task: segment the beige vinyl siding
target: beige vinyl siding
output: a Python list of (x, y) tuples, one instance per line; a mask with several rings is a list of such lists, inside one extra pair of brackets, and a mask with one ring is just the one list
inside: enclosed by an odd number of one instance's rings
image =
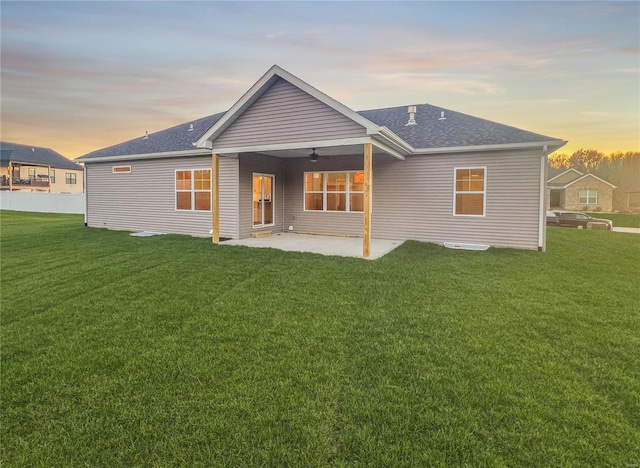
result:
[(292, 225), (295, 232), (304, 232), (362, 236), (363, 222), (363, 214), (355, 212), (332, 212), (304, 211), (304, 185), (303, 178), (305, 172), (338, 171), (351, 171), (363, 169), (363, 156), (334, 156), (330, 157), (322, 157), (314, 164), (306, 158), (287, 159), (285, 166), (285, 191), (286, 197), (285, 218), (285, 228)]
[[(209, 237), (212, 226), (212, 213), (208, 211), (176, 211), (175, 206), (175, 169), (205, 169), (213, 167), (211, 157), (199, 156), (149, 160), (120, 161), (116, 163), (90, 163), (86, 165), (87, 175), (87, 224), (91, 227), (99, 227), (117, 230), (140, 231), (145, 230)], [(238, 159), (220, 157), (220, 237), (238, 238)], [(131, 165), (131, 173), (112, 173), (112, 166)]]
[[(529, 249), (538, 249), (538, 228), (540, 192), (541, 151), (495, 152), (410, 156), (403, 162), (385, 158), (374, 159), (372, 231), (374, 237), (389, 239), (411, 239), (439, 243), (448, 241), (487, 244), (497, 247), (511, 247)], [(484, 217), (453, 216), (453, 180), (455, 167), (486, 167), (486, 209)]]
[[(51, 193), (82, 193), (84, 190), (84, 173), (80, 170), (75, 170), (52, 168), (50, 169), (55, 170), (55, 183), (50, 183), (50, 189)], [(76, 175), (76, 184), (66, 184), (66, 173), (72, 173)]]
[[(442, 244), (447, 241), (489, 244), (493, 246), (538, 249), (538, 230), (541, 151), (521, 151), (516, 152), (494, 152), (409, 156), (403, 162), (387, 156), (374, 156), (373, 181), (372, 237), (384, 239), (411, 239)], [(305, 159), (287, 159), (285, 166), (285, 226), (293, 225), (295, 231), (362, 236), (362, 213), (305, 212), (303, 206), (303, 175), (304, 171), (361, 170), (363, 166), (363, 156), (325, 157), (314, 164)], [(484, 217), (453, 216), (454, 167), (486, 167), (486, 211)]]
[[(249, 238), (253, 232), (265, 231), (282, 232), (282, 212), (284, 204), (283, 195), (283, 179), (282, 168), (284, 163), (283, 159), (252, 153), (244, 153), (239, 156), (239, 234), (240, 238)], [(274, 225), (270, 226), (253, 228), (253, 173), (271, 174), (275, 176), (275, 192), (273, 197), (274, 207)]]
[(213, 142), (213, 148), (228, 148), (323, 140), (329, 140), (367, 136), (364, 128), (347, 117), (284, 80), (279, 79), (250, 107)]
[(236, 158), (219, 157), (219, 162), (220, 178), (219, 176), (220, 211), (219, 215), (220, 229), (220, 236), (233, 239), (239, 239), (239, 160)]

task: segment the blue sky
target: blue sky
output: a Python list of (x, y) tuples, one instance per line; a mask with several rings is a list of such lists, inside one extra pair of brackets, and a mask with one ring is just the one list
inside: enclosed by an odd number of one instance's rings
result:
[(640, 150), (640, 2), (181, 2), (1, 2), (1, 58), (2, 140), (51, 147), (70, 158), (153, 131), (226, 110), (274, 63), (355, 110), (428, 103), (571, 141), (563, 152), (589, 147), (605, 151)]

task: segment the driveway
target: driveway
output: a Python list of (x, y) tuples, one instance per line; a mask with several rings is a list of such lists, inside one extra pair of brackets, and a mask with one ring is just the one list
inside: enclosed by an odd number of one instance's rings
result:
[(626, 227), (614, 227), (613, 230), (615, 232), (619, 232), (636, 233), (640, 234), (640, 228)]

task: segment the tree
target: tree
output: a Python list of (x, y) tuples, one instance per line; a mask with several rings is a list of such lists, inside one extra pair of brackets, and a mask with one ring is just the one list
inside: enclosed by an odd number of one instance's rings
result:
[(569, 158), (569, 155), (565, 153), (560, 153), (556, 154), (551, 154), (548, 159), (550, 166), (559, 169), (568, 169), (567, 163)]
[(597, 169), (602, 161), (606, 158), (605, 154), (597, 150), (591, 149), (580, 149), (568, 156), (566, 153), (554, 154), (549, 157), (549, 162), (552, 167), (559, 169), (566, 169), (573, 168), (581, 172), (592, 172)]

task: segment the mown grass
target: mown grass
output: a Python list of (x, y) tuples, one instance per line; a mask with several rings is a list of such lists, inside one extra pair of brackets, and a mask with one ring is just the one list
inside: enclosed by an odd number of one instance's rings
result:
[(134, 238), (126, 233), (84, 228), (80, 216), (1, 212), (2, 322), (1, 436), (2, 466), (537, 466), (626, 466), (640, 461), (640, 327), (638, 300), (640, 245), (636, 234), (549, 228), (547, 253), (492, 249), (486, 252), (464, 252), (411, 241), (376, 262), (210, 244), (209, 240), (177, 236)]
[(599, 218), (608, 219), (613, 222), (614, 227), (631, 227), (640, 228), (640, 214), (630, 213), (608, 213), (590, 212), (589, 215), (595, 218)]

